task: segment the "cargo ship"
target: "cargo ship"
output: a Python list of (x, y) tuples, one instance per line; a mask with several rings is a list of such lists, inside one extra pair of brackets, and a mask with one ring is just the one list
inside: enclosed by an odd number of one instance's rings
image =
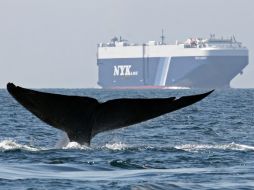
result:
[(242, 43), (237, 41), (233, 35), (231, 38), (216, 38), (214, 34), (207, 38), (190, 38), (183, 42), (176, 41), (174, 45), (165, 43), (165, 36), (162, 34), (160, 42), (152, 41), (142, 44), (129, 43), (128, 41), (121, 38), (114, 37), (110, 42), (98, 44), (97, 51), (98, 79), (98, 84), (103, 88), (172, 88), (176, 87), (185, 88), (230, 88), (230, 82), (236, 75), (243, 73), (243, 69), (248, 65), (248, 49), (242, 45)]

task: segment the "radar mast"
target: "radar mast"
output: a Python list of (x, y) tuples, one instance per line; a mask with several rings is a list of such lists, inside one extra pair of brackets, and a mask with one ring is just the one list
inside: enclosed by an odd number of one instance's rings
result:
[(164, 31), (162, 28), (161, 42), (162, 46), (163, 45), (165, 44), (165, 40)]

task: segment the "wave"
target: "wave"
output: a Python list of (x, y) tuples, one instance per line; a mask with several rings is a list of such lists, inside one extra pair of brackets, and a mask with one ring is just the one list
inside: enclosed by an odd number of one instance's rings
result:
[(43, 149), (40, 149), (30, 146), (17, 143), (15, 141), (11, 140), (4, 140), (0, 142), (0, 151), (4, 151), (17, 150), (35, 151), (38, 151)]
[(68, 142), (65, 146), (54, 148), (53, 146), (52, 148), (34, 147), (31, 146), (18, 143), (14, 140), (2, 140), (4, 141), (0, 141), (0, 151), (4, 152), (5, 151), (13, 151), (17, 150), (32, 151), (34, 152), (35, 151), (49, 150), (58, 149), (79, 149), (83, 150), (86, 149), (90, 149), (89, 147), (84, 145), (80, 145), (79, 143), (75, 142)]
[(217, 145), (201, 144), (187, 144), (183, 145), (175, 146), (176, 149), (178, 149), (186, 151), (195, 152), (201, 150), (217, 149), (222, 150), (228, 150), (245, 151), (254, 151), (254, 147), (252, 146), (241, 144), (237, 144), (233, 142), (232, 143), (226, 144)]
[(105, 148), (112, 150), (124, 150), (130, 147), (131, 146), (129, 146), (126, 144), (120, 142), (118, 143), (108, 144), (108, 143), (104, 146), (102, 147)]
[(56, 147), (49, 148), (41, 147), (34, 147), (30, 145), (26, 145), (18, 143), (14, 140), (9, 139), (7, 140), (0, 141), (0, 151), (4, 152), (5, 151), (25, 150), (26, 151), (37, 151), (48, 150), (61, 149), (66, 150), (70, 149), (89, 150), (97, 150), (104, 149), (117, 151), (130, 150), (128, 149), (135, 150), (158, 150), (169, 151), (180, 150), (192, 152), (196, 152), (204, 150), (209, 150), (213, 149), (222, 150), (246, 151), (254, 151), (254, 146), (251, 146), (242, 144), (238, 144), (233, 142), (228, 144), (214, 144), (216, 145), (210, 144), (186, 144), (175, 146), (158, 146), (160, 147), (149, 145), (131, 145), (120, 142), (108, 143), (104, 145), (100, 146), (95, 146), (89, 147), (85, 145), (82, 145), (76, 142), (69, 142), (64, 146), (56, 148)]
[(99, 147), (92, 147), (94, 148), (89, 147), (86, 145), (82, 145), (76, 142), (65, 142), (63, 146), (59, 146), (59, 144), (56, 146), (51, 148), (33, 147), (31, 146), (18, 143), (14, 140), (11, 140), (10, 139), (6, 140), (0, 141), (0, 151), (4, 152), (5, 151), (23, 150), (28, 151), (39, 151), (44, 150), (63, 149), (63, 150), (72, 149), (88, 150), (95, 149), (104, 149), (104, 148), (112, 150), (124, 150), (130, 147), (130, 146), (127, 145), (120, 142), (119, 143), (107, 144), (103, 146)]
[(101, 149), (105, 149), (117, 151), (130, 150), (158, 150), (169, 151), (180, 150), (194, 152), (202, 150), (216, 149), (219, 150), (226, 150), (247, 151), (254, 151), (254, 146), (251, 146), (242, 144), (238, 144), (233, 142), (228, 144), (217, 144), (213, 145), (209, 144), (187, 144), (176, 146), (158, 146), (160, 147), (149, 145), (134, 145), (126, 144), (121, 142), (107, 143), (105, 145), (101, 146), (89, 147), (85, 145), (80, 145), (79, 143), (75, 142), (70, 142), (65, 146), (61, 148), (64, 149), (79, 149), (83, 150), (92, 149), (96, 150)]
[(125, 160), (115, 159), (117, 160), (113, 160), (109, 162), (111, 166), (123, 169), (148, 169), (148, 167), (146, 167), (146, 166), (135, 163), (133, 163), (129, 160)]

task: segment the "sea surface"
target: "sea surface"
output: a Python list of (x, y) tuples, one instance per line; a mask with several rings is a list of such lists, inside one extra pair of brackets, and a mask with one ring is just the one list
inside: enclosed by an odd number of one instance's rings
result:
[[(99, 134), (93, 139), (90, 147), (83, 146), (75, 142), (70, 142), (64, 133), (43, 123), (20, 105), (3, 88), (0, 92), (0, 189), (62, 189), (131, 189), (135, 190), (160, 189), (254, 189), (254, 89), (239, 89), (217, 90), (200, 102), (188, 107), (136, 125)], [(191, 95), (208, 91), (203, 89), (155, 90), (115, 90), (89, 89), (38, 89), (43, 91), (71, 95), (92, 96), (103, 102), (115, 98), (129, 97), (138, 98), (149, 98)]]

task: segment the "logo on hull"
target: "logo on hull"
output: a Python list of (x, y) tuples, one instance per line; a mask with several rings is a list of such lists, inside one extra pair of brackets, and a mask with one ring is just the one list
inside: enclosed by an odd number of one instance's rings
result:
[(116, 76), (136, 76), (138, 75), (138, 71), (131, 71), (131, 69), (132, 65), (116, 65), (118, 66), (114, 66), (114, 71), (113, 75)]

